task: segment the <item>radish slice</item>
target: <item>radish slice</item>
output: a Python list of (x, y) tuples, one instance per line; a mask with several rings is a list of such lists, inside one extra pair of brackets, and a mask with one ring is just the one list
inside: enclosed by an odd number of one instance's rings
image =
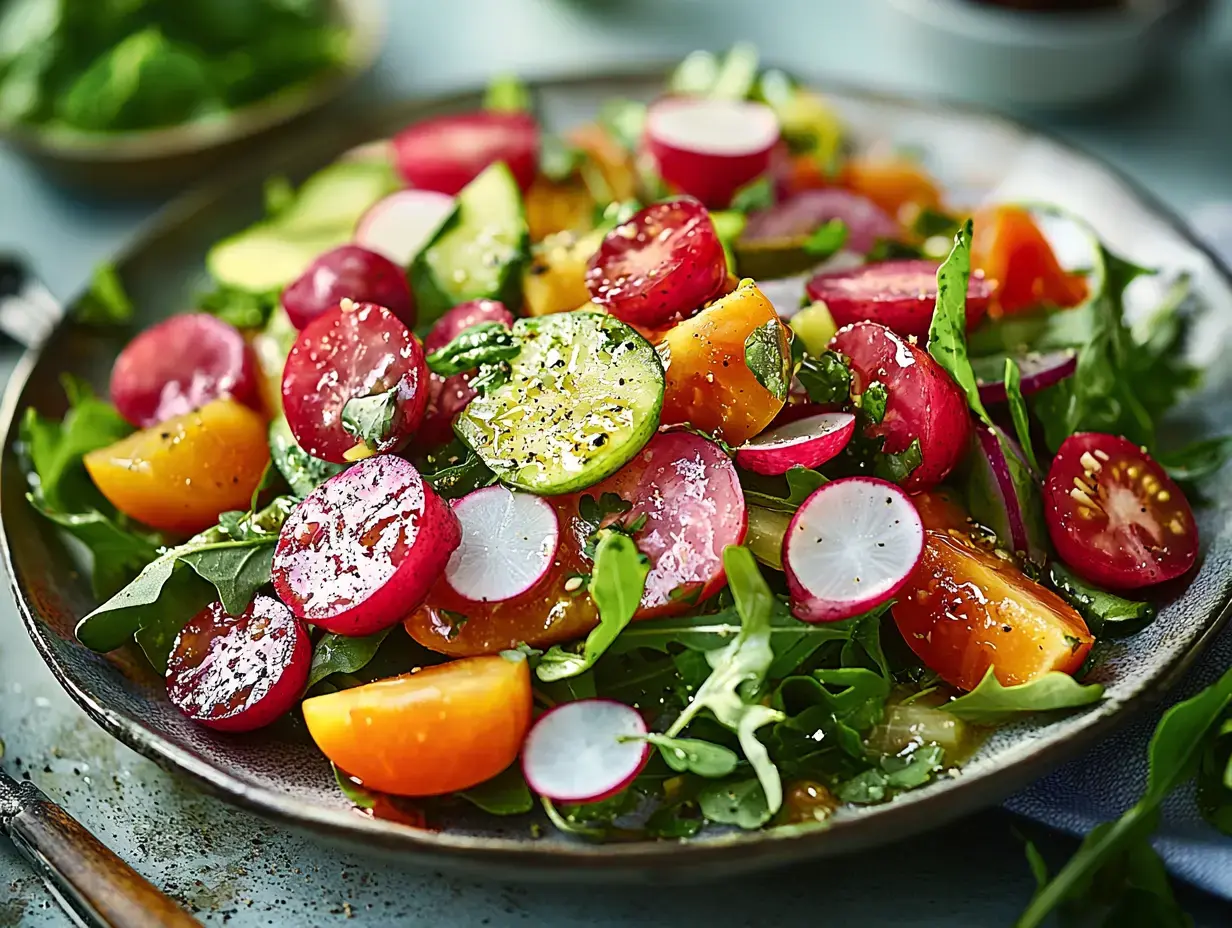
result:
[[(1073, 375), (1077, 365), (1077, 353), (1072, 348), (1060, 351), (1045, 353), (1030, 353), (1017, 358), (1021, 378), (1020, 387), (1024, 396), (1038, 392)], [(999, 355), (985, 363), (981, 360), (972, 362), (976, 370), (980, 398), (985, 404), (1005, 402), (1007, 397), (1003, 376), (1004, 370), (1004, 359)]]
[(436, 191), (412, 189), (403, 189), (395, 192), (377, 202), (364, 213), (357, 224), (354, 236), (355, 243), (381, 255), (401, 267), (407, 267), (435, 232), (455, 209), (455, 198)]
[(521, 595), (534, 587), (547, 573), (554, 562), (559, 542), (559, 522), (554, 508), (543, 498), (524, 493), (515, 493), (502, 486), (491, 486), (474, 491), (452, 504), (461, 526), (462, 537), (445, 568), (445, 581), (460, 597), (477, 602), (499, 602)]
[(736, 461), (740, 466), (761, 474), (772, 475), (784, 474), (795, 465), (814, 468), (835, 457), (849, 442), (854, 432), (855, 416), (842, 412), (825, 412), (797, 420), (758, 435), (736, 450)]
[(647, 148), (656, 160), (661, 177), (671, 185), (697, 198), (709, 206), (726, 206), (738, 189), (766, 172), (769, 168), (772, 149), (779, 137), (779, 123), (772, 110), (763, 104), (735, 100), (675, 97), (661, 100), (649, 107), (646, 128)]
[(905, 583), (922, 555), (925, 530), (918, 512), (908, 496), (893, 484), (875, 478), (855, 477), (833, 481), (817, 489), (796, 512), (783, 542), (783, 564), (793, 603), (793, 615), (806, 622), (836, 621), (861, 614), (889, 600)]
[(977, 446), (966, 479), (968, 509), (976, 521), (991, 528), (1002, 545), (1042, 566), (1047, 560), (1049, 547), (1042, 500), (1040, 480), (1032, 472), (1023, 452), (1016, 442), (997, 426), (984, 426), (976, 429)]
[(553, 801), (573, 803), (598, 802), (628, 787), (649, 760), (649, 745), (644, 739), (648, 730), (640, 714), (629, 706), (612, 700), (591, 698), (562, 704), (545, 713), (532, 727), (523, 745), (522, 768), (526, 781), (535, 792)]

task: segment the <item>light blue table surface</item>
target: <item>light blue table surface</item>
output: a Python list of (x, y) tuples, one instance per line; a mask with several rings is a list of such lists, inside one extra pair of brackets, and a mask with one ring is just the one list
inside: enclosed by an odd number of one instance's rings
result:
[[(11, 774), (28, 775), (147, 876), (191, 907), (206, 924), (248, 926), (353, 924), (383, 926), (575, 925), (609, 926), (1008, 925), (1033, 891), (1014, 821), (1000, 812), (985, 813), (939, 832), (882, 851), (707, 887), (586, 888), (484, 884), (406, 870), (318, 844), (204, 796), (107, 737), (61, 692), (26, 637), (6, 594), (0, 602), (0, 735), (7, 745), (2, 764)], [(928, 73), (908, 71), (886, 52), (880, 0), (622, 0), (447, 0), (392, 0), (388, 45), (364, 91), (369, 97), (426, 94), (476, 84), (496, 69), (540, 76), (675, 57), (696, 47), (720, 48), (743, 38), (792, 69), (886, 88), (927, 93), (938, 88)], [(1107, 112), (1036, 121), (1107, 157), (1182, 213), (1214, 199), (1232, 199), (1232, 3), (1226, 5), (1176, 74), (1160, 75), (1134, 99)], [(79, 290), (95, 263), (120, 247), (156, 205), (88, 202), (49, 185), (29, 165), (0, 149), (0, 250), (23, 250), (55, 295), (66, 299)], [(67, 925), (48, 894), (7, 845), (0, 845), (0, 927)], [(1232, 907), (1184, 889), (1182, 898), (1201, 926), (1232, 924)], [(1044, 835), (1045, 850), (1063, 857), (1071, 842)], [(0, 376), (7, 376), (17, 355), (0, 350)]]

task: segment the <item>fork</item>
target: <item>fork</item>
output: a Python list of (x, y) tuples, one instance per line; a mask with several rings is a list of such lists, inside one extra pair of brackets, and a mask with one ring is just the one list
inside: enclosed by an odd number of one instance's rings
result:
[(63, 307), (29, 269), (25, 262), (17, 255), (0, 253), (0, 331), (25, 347), (34, 347), (43, 343), (52, 332), (64, 313)]

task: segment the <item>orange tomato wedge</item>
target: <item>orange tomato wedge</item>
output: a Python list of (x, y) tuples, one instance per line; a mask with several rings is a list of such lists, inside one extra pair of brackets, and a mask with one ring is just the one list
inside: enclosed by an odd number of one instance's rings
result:
[(940, 203), (940, 192), (934, 180), (915, 162), (905, 158), (875, 159), (855, 157), (845, 162), (840, 176), (839, 185), (866, 197), (892, 217), (899, 218), (900, 210), (909, 204), (921, 207), (937, 207)]
[(522, 658), (497, 655), (469, 658), (305, 700), (301, 706), (308, 729), (319, 749), (339, 768), (372, 790), (404, 796), (432, 796), (469, 788), (504, 771), (517, 757), (531, 720), (532, 696), (528, 662)]
[(1083, 275), (1066, 272), (1059, 263), (1048, 241), (1026, 208), (1011, 205), (985, 207), (975, 214), (972, 248), (972, 267), (983, 270), (986, 278), (995, 282), (994, 298), (990, 311), (993, 315), (1013, 313), (1042, 305), (1051, 305), (1066, 308), (1077, 305), (1087, 297), (1088, 289)]

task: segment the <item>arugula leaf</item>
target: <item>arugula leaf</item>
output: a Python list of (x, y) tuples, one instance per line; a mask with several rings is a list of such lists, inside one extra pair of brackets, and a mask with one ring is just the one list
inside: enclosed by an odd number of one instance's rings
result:
[(35, 493), (29, 493), (27, 498), (31, 505), (46, 518), (57, 524), (79, 540), (91, 552), (92, 578), (92, 590), (98, 598), (109, 596), (123, 586), (157, 556), (158, 543), (156, 537), (123, 528), (112, 518), (97, 510), (75, 513), (60, 513), (46, 507)]
[(997, 679), (991, 666), (981, 682), (970, 692), (939, 707), (944, 711), (962, 720), (978, 725), (997, 725), (1023, 714), (1080, 707), (1098, 701), (1103, 696), (1103, 687), (1099, 684), (1082, 685), (1069, 675), (1058, 671), (1052, 671), (1028, 683), (1004, 687)]
[(897, 791), (913, 789), (925, 784), (943, 767), (944, 751), (939, 745), (927, 743), (906, 754), (883, 756), (879, 762), (879, 766), (871, 768), (838, 786), (837, 797), (846, 802), (857, 804), (875, 804), (887, 800)]
[(1018, 442), (1034, 474), (1039, 475), (1044, 473), (1041, 469), (1032, 444), (1028, 408), (1021, 389), (1021, 380), (1019, 367), (1014, 359), (1007, 356), (1005, 360), (1004, 380), (1008, 404)]
[(721, 778), (730, 775), (739, 763), (738, 755), (726, 747), (702, 740), (674, 738), (652, 732), (645, 740), (659, 749), (660, 754), (671, 769), (680, 773), (690, 773), (709, 778)]
[(848, 227), (844, 221), (836, 218), (831, 220), (815, 229), (803, 243), (801, 247), (806, 254), (819, 260), (831, 257), (845, 245), (849, 235)]
[(780, 479), (740, 471), (739, 475), (747, 504), (782, 512), (795, 512), (812, 493), (827, 482), (825, 477), (818, 472), (800, 465), (793, 465)]
[(116, 326), (131, 322), (134, 314), (134, 307), (124, 288), (115, 266), (107, 261), (98, 265), (93, 272), (88, 290), (73, 308), (74, 319), (85, 324), (99, 326)]
[[(1055, 908), (1081, 899), (1091, 893), (1095, 881), (1103, 872), (1139, 849), (1158, 822), (1159, 807), (1168, 794), (1191, 777), (1198, 766), (1207, 736), (1221, 720), (1232, 698), (1232, 670), (1228, 670), (1215, 684), (1167, 710), (1157, 725), (1149, 747), (1147, 786), (1140, 800), (1116, 821), (1098, 826), (1089, 833), (1073, 857), (1035, 896), (1015, 924), (1017, 928), (1038, 928)], [(1153, 883), (1157, 896), (1159, 881)]]
[(374, 451), (389, 442), (394, 437), (393, 428), (402, 393), (402, 385), (396, 385), (385, 391), (364, 397), (354, 397), (344, 404), (341, 419), (343, 430)]
[[(131, 636), (141, 648), (153, 668), (160, 673), (165, 673), (167, 660), (176, 637), (185, 624), (217, 597), (213, 588), (190, 569), (178, 568), (173, 570), (168, 578), (159, 585), (153, 599), (143, 605), (134, 604), (125, 610), (108, 613), (108, 620), (119, 624), (126, 621), (137, 624)], [(125, 591), (143, 579), (140, 575)], [(78, 625), (78, 637), (81, 638), (81, 624)]]
[(1096, 637), (1122, 637), (1136, 633), (1151, 623), (1156, 615), (1156, 607), (1149, 602), (1129, 600), (1087, 583), (1063, 565), (1054, 561), (1049, 566), (1049, 574), (1052, 585), (1082, 616)]
[(748, 213), (767, 209), (773, 206), (775, 202), (775, 195), (773, 183), (768, 175), (762, 175), (739, 189), (732, 196), (729, 209), (743, 213)]
[[(816, 357), (809, 355), (800, 357), (797, 361), (795, 375), (807, 393), (811, 402), (822, 404), (844, 404), (849, 401), (851, 385), (851, 370), (842, 355), (828, 349)], [(797, 340), (792, 340), (794, 348)]]
[(456, 439), (450, 444), (428, 456), (422, 461), (417, 462), (422, 476), (438, 495), (447, 500), (459, 498), (474, 490), (491, 485), (496, 482), (496, 476), (473, 451)]
[(196, 306), (240, 329), (256, 329), (265, 327), (280, 304), (281, 290), (254, 292), (221, 283), (213, 290), (197, 294)]
[(1232, 719), (1225, 716), (1221, 723), (1209, 733), (1199, 766), (1196, 785), (1196, 804), (1204, 819), (1215, 828), (1226, 835), (1232, 835), (1232, 736)]
[(880, 424), (883, 420), (888, 402), (888, 388), (881, 381), (872, 381), (861, 395), (855, 398), (858, 407), (872, 425)]
[(337, 785), (345, 797), (355, 806), (362, 809), (372, 809), (376, 803), (376, 796), (345, 774), (335, 765), (331, 762)]
[(534, 802), (531, 793), (516, 763), (500, 774), (471, 788), (456, 794), (487, 813), (501, 816), (525, 814), (533, 810)]
[(881, 451), (877, 452), (874, 458), (874, 472), (875, 476), (893, 483), (900, 484), (917, 468), (922, 464), (922, 447), (919, 439), (915, 438), (909, 446), (901, 452), (891, 453)]
[(807, 712), (809, 722), (816, 728), (831, 731), (841, 748), (854, 758), (863, 759), (866, 753), (862, 735), (881, 720), (890, 691), (890, 681), (874, 671), (856, 666), (813, 671), (813, 675), (788, 677), (774, 694), (773, 704), (796, 721)]
[(1164, 467), (1170, 477), (1178, 482), (1195, 482), (1206, 478), (1220, 471), (1232, 457), (1232, 435), (1199, 440), (1181, 448), (1168, 451), (1156, 452), (1154, 456), (1157, 462)]
[(532, 107), (532, 99), (529, 89), (515, 74), (503, 73), (493, 77), (486, 88), (482, 104), (484, 109), (505, 112), (516, 112), (529, 111)]
[(327, 633), (315, 644), (306, 689), (336, 673), (354, 674), (365, 667), (373, 658), (389, 632), (389, 628), (371, 635), (359, 637), (345, 636), (334, 633)]
[(756, 829), (768, 822), (777, 810), (769, 803), (763, 783), (756, 779), (746, 779), (709, 785), (698, 794), (698, 802), (704, 817), (714, 823), (735, 825), (746, 830)]
[(536, 670), (537, 677), (546, 683), (577, 675), (589, 669), (617, 638), (631, 620), (640, 603), (649, 569), (649, 562), (631, 538), (618, 531), (604, 531), (596, 547), (589, 589), (599, 612), (599, 625), (587, 636), (581, 654), (567, 652), (556, 644), (541, 658)]
[(284, 479), (294, 495), (300, 498), (305, 497), (326, 480), (345, 469), (344, 465), (328, 462), (310, 455), (299, 445), (291, 431), (284, 415), (271, 422), (269, 433), (269, 444), (272, 464)]
[(519, 354), (521, 346), (509, 328), (500, 322), (488, 321), (467, 328), (446, 345), (427, 356), (427, 365), (432, 372), (445, 377), (510, 360)]
[(251, 539), (185, 551), (177, 556), (180, 561), (187, 564), (203, 579), (214, 585), (224, 609), (231, 615), (239, 615), (246, 609), (258, 590), (269, 582), (276, 536), (266, 539)]
[(928, 351), (964, 391), (971, 409), (987, 424), (992, 423), (979, 396), (978, 383), (969, 359), (966, 338), (966, 298), (970, 272), (970, 255), (972, 231), (972, 222), (969, 218), (956, 233), (953, 249), (938, 269), (937, 276), (938, 293), (929, 332)]
[(785, 400), (790, 386), (792, 364), (788, 353), (785, 349), (785, 327), (778, 319), (772, 319), (752, 331), (746, 339), (744, 345), (745, 364), (758, 382), (778, 400)]

